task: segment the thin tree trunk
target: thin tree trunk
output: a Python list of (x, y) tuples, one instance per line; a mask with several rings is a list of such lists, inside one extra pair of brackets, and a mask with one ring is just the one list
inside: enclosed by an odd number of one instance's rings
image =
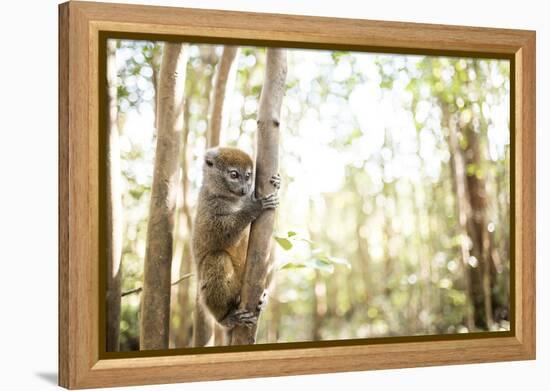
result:
[(216, 323), (214, 323), (214, 346), (223, 346), (227, 344), (226, 335), (226, 330), (220, 325)]
[[(492, 248), (488, 230), (487, 229), (487, 219), (486, 215), (487, 201), (486, 186), (484, 178), (479, 176), (477, 172), (467, 175), (469, 196), (472, 212), (471, 237), (474, 243), (473, 251), (479, 263), (478, 270), (471, 270), (478, 273), (481, 286), (477, 295), (482, 299), (485, 316), (478, 320), (481, 326), (485, 326), (488, 330), (492, 329), (494, 323), (493, 319), (492, 284), (491, 272), (494, 268), (492, 257)], [(471, 126), (464, 130), (464, 133), (467, 137), (469, 148), (469, 153), (466, 157), (466, 163), (478, 169), (481, 164), (481, 152), (479, 142), (479, 134), (475, 133)]]
[(315, 270), (315, 278), (312, 284), (313, 291), (312, 294), (313, 299), (312, 302), (312, 326), (311, 337), (313, 341), (322, 340), (321, 327), (322, 329), (323, 322), (326, 316), (327, 309), (326, 296), (326, 284), (323, 278), (318, 270)]
[[(173, 258), (173, 263), (179, 260), (180, 268), (180, 274), (185, 275), (191, 272), (192, 267), (190, 243), (192, 224), (192, 220), (189, 205), (189, 193), (190, 183), (187, 175), (189, 164), (189, 156), (188, 145), (189, 129), (190, 95), (184, 99), (184, 122), (181, 152), (181, 181), (180, 185), (181, 197), (181, 205), (178, 205), (177, 217), (178, 216), (176, 237), (181, 247), (175, 246), (180, 252), (176, 251)], [(176, 299), (173, 307), (173, 311), (179, 319), (179, 324), (171, 332), (173, 342), (175, 347), (188, 347), (191, 340), (192, 319), (191, 314), (192, 308), (189, 295), (189, 284), (180, 284), (177, 288)]]
[[(441, 238), (439, 236), (439, 232), (443, 229), (442, 225), (446, 224), (442, 220), (443, 216), (448, 216), (448, 209), (445, 207), (442, 208), (438, 206), (436, 202), (430, 202), (428, 210), (428, 221), (430, 234), (429, 237), (429, 241), (432, 247), (431, 254), (435, 254), (441, 242)], [(434, 293), (433, 307), (434, 315), (443, 311), (443, 306), (442, 295), (437, 285), (432, 284), (432, 288)], [(448, 191), (448, 187), (440, 186), (437, 184), (432, 183), (430, 187), (430, 200), (436, 200), (441, 199)], [(430, 281), (440, 281), (440, 271), (438, 267), (434, 266), (430, 262)], [(432, 323), (436, 333), (444, 333), (443, 323), (439, 320)], [(454, 185), (452, 169), (450, 173), (451, 184), (446, 181), (447, 185), (454, 189)]]
[(267, 343), (277, 343), (280, 335), (279, 328), (281, 320), (281, 304), (276, 293), (278, 287), (274, 284), (272, 292), (273, 296), (270, 300), (269, 304), (270, 310), (270, 319), (267, 326)]
[[(383, 285), (383, 294), (388, 298), (386, 299), (391, 300), (392, 290), (390, 287), (390, 282), (394, 277), (395, 275), (399, 275), (399, 266), (394, 256), (390, 250), (390, 241), (394, 234), (390, 218), (386, 213), (384, 216), (383, 232), (384, 238), (383, 250), (384, 254), (383, 277), (384, 284)], [(394, 198), (394, 193), (390, 183), (384, 183), (382, 193), (387, 198), (391, 197)]]
[[(255, 187), (256, 197), (263, 197), (274, 191), (270, 182), (270, 178), (278, 172), (279, 129), (281, 108), (284, 91), (287, 69), (285, 49), (268, 48), (267, 53), (264, 85), (261, 94), (258, 115), (258, 130)], [(275, 214), (275, 210), (265, 210), (251, 225), (243, 286), (241, 294), (241, 307), (253, 312), (257, 312), (257, 305), (265, 287), (271, 238), (273, 230)], [(236, 327), (232, 333), (231, 345), (254, 344), (257, 327)]]
[[(428, 215), (422, 215), (422, 206), (426, 204), (425, 193), (419, 184), (413, 184), (412, 187), (415, 223), (418, 228), (417, 235), (421, 236), (417, 246), (418, 260), (420, 267), (420, 271), (418, 281), (419, 306), (419, 310), (415, 317), (415, 321), (418, 325), (419, 320), (422, 327), (422, 331), (428, 331), (431, 327), (431, 322), (425, 325), (420, 314), (421, 311), (426, 313), (429, 317), (433, 314), (432, 305), (431, 278), (430, 271), (430, 260), (428, 247), (429, 239), (429, 230), (425, 230), (421, 228), (422, 224), (427, 224)], [(418, 329), (415, 331), (418, 333)]]
[(358, 243), (358, 250), (359, 258), (358, 262), (359, 266), (359, 271), (361, 275), (362, 285), (362, 291), (364, 296), (362, 299), (365, 307), (370, 309), (371, 301), (371, 297), (373, 297), (373, 288), (372, 279), (370, 275), (370, 256), (368, 248), (368, 243), (367, 239), (361, 236), (361, 226), (368, 217), (364, 215), (360, 211), (357, 215), (361, 217), (356, 227), (356, 239)]
[(149, 213), (146, 250), (144, 266), (144, 281), (141, 308), (140, 341), (140, 350), (156, 349), (167, 349), (169, 340), (170, 297), (171, 289), (171, 266), (173, 246), (173, 232), (178, 180), (178, 160), (183, 118), (183, 103), (187, 54), (181, 44), (165, 43), (159, 78), (157, 119), (158, 131), (153, 180)]
[(220, 135), (222, 126), (225, 96), (226, 89), (229, 79), (230, 72), (238, 51), (238, 46), (225, 46), (218, 65), (214, 80), (214, 86), (211, 97), (208, 124), (209, 128), (207, 134), (207, 144), (208, 148), (219, 145), (220, 141)]
[[(187, 347), (189, 346), (192, 338), (192, 301), (190, 297), (190, 284), (178, 284), (176, 296), (176, 301), (177, 311), (179, 318), (179, 326), (174, 331), (174, 345), (176, 348)], [(190, 246), (186, 236), (180, 261), (180, 275), (186, 275), (191, 273), (192, 266)]]
[(158, 95), (159, 87), (159, 81), (160, 63), (162, 55), (162, 44), (156, 43), (153, 48), (153, 53), (152, 57), (150, 61), (150, 65), (153, 72), (152, 75), (153, 90), (155, 91), (154, 102), (154, 111), (155, 115), (154, 120), (154, 125), (155, 129), (158, 129), (158, 117), (159, 99), (158, 101), (159, 93)]
[(194, 324), (193, 327), (193, 347), (202, 347), (207, 345), (212, 335), (213, 322), (211, 320), (209, 316), (205, 311), (199, 300), (198, 291), (195, 300)]
[(475, 320), (474, 316), (475, 310), (475, 301), (473, 296), (471, 276), (469, 272), (470, 248), (470, 240), (468, 234), (468, 224), (471, 213), (471, 207), (468, 198), (468, 194), (466, 178), (466, 168), (460, 147), (458, 141), (457, 127), (456, 118), (449, 118), (448, 114), (443, 116), (448, 120), (448, 134), (453, 174), (456, 188), (456, 201), (459, 224), (460, 246), (462, 259), (459, 263), (463, 272), (465, 286), (468, 297), (467, 302), (466, 324), (470, 332), (474, 330), (475, 326)]
[(269, 311), (270, 315), (268, 325), (267, 323), (266, 339), (268, 343), (277, 343), (279, 336), (279, 327), (281, 316), (281, 304), (278, 298), (277, 291), (277, 281), (275, 277), (275, 270), (274, 266), (276, 263), (276, 255), (275, 242), (272, 241), (269, 260), (270, 267), (267, 274), (266, 281), (266, 285), (269, 289), (270, 293), (269, 306)]
[(120, 314), (121, 310), (121, 267), (122, 245), (122, 205), (120, 179), (120, 154), (119, 145), (117, 99), (116, 40), (109, 40), (107, 44), (107, 67), (109, 110), (108, 121), (106, 186), (107, 198), (106, 206), (107, 212), (107, 280), (106, 284), (107, 332), (107, 351), (119, 351)]

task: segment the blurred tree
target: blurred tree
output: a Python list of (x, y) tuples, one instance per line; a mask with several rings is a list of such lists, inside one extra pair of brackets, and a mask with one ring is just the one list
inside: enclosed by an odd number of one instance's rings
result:
[(237, 70), (233, 65), (238, 52), (238, 46), (229, 46), (224, 46), (214, 78), (214, 87), (212, 91), (212, 97), (209, 109), (208, 122), (207, 144), (207, 148), (210, 148), (219, 145), (220, 141), (220, 137), (223, 121), (224, 105), (226, 93), (226, 88), (228, 83), (231, 78), (232, 69)]
[[(191, 85), (190, 91), (185, 93), (183, 113), (184, 120), (180, 161), (181, 181), (179, 189), (180, 193), (177, 206), (177, 218), (174, 236), (175, 238), (173, 260), (173, 264), (179, 261), (180, 265), (180, 274), (184, 275), (191, 273), (192, 267), (192, 258), (190, 242), (192, 227), (192, 213), (190, 209), (189, 200), (190, 182), (188, 178), (188, 171), (190, 155), (188, 148), (190, 128), (190, 103), (193, 98), (195, 84), (192, 66), (188, 63), (187, 76), (188, 82), (186, 84)], [(176, 287), (177, 291), (177, 299), (172, 302), (172, 320), (177, 319), (177, 323), (172, 322), (170, 330), (174, 347), (184, 347), (189, 346), (192, 336), (192, 324), (191, 309), (194, 305), (189, 296), (189, 284), (181, 284)], [(181, 250), (177, 251), (176, 246), (180, 244)]]
[(177, 187), (178, 160), (182, 127), (183, 102), (187, 57), (187, 52), (182, 44), (165, 43), (164, 47), (158, 86), (158, 98), (157, 118), (158, 132), (147, 234), (146, 252), (144, 264), (144, 280), (141, 309), (140, 346), (143, 350), (168, 348), (171, 281), (171, 266), (173, 246), (173, 228)]
[(451, 153), (451, 166), (453, 170), (456, 193), (456, 201), (459, 224), (459, 240), (462, 259), (461, 268), (464, 272), (464, 279), (466, 291), (469, 293), (467, 304), (467, 326), (469, 330), (474, 330), (475, 326), (475, 318), (480, 314), (479, 306), (475, 306), (475, 296), (472, 284), (472, 274), (468, 267), (471, 257), (471, 250), (472, 245), (471, 240), (468, 234), (468, 227), (471, 221), (472, 211), (468, 196), (466, 177), (466, 167), (462, 153), (459, 146), (456, 118), (449, 118), (448, 110), (443, 108), (443, 118), (444, 122), (448, 122), (448, 130), (449, 146)]
[[(465, 155), (469, 201), (472, 209), (472, 219), (469, 231), (469, 235), (473, 243), (472, 250), (472, 257), (469, 263), (473, 283), (472, 292), (476, 309), (476, 323), (479, 328), (492, 330), (494, 326), (493, 314), (492, 291), (495, 280), (491, 275), (494, 270), (491, 253), (491, 245), (487, 228), (486, 209), (486, 194), (485, 183), (481, 169), (481, 161), (479, 145), (479, 136), (473, 131), (472, 126), (467, 125), (461, 129), (468, 143), (468, 151)], [(477, 261), (479, 273), (474, 269)]]
[[(207, 55), (201, 56), (200, 51), (192, 55), (193, 49), (189, 49), (190, 54), (187, 66), (183, 113), (184, 120), (181, 151), (180, 152), (180, 183), (176, 209), (176, 220), (174, 232), (174, 242), (173, 265), (179, 264), (179, 273), (184, 275), (192, 272), (192, 257), (190, 245), (190, 239), (192, 227), (192, 212), (189, 198), (191, 185), (189, 178), (189, 171), (191, 155), (189, 144), (192, 132), (191, 125), (191, 107), (200, 97), (200, 89), (202, 80), (207, 79), (206, 86), (210, 85), (211, 80), (210, 63), (215, 55), (211, 56), (214, 51), (211, 47), (206, 49)], [(175, 300), (171, 300), (171, 321), (170, 334), (171, 346), (178, 348), (186, 347), (191, 345), (193, 332), (193, 322), (195, 302), (191, 294), (191, 283), (178, 285), (175, 290)], [(199, 64), (193, 64), (199, 58)]]
[(122, 217), (122, 202), (120, 178), (121, 169), (120, 164), (119, 136), (118, 127), (117, 87), (116, 80), (117, 76), (116, 57), (117, 41), (112, 39), (107, 41), (107, 77), (109, 109), (107, 119), (107, 149), (106, 186), (107, 200), (106, 204), (107, 222), (107, 230), (106, 234), (107, 240), (106, 250), (107, 268), (106, 289), (107, 347), (107, 351), (118, 351), (121, 309), (121, 269), (123, 222)]
[[(154, 42), (127, 40), (118, 40), (116, 59), (117, 67), (118, 126), (120, 131), (121, 172), (124, 230), (121, 268), (122, 280), (122, 291), (127, 292), (143, 287), (143, 260), (146, 240), (147, 222), (145, 218), (148, 209), (154, 158), (154, 146), (156, 134), (156, 102), (155, 77), (158, 73), (163, 44), (159, 42)], [(139, 318), (140, 294), (123, 296), (120, 329), (120, 349), (124, 351), (139, 349)], [(140, 116), (140, 121), (136, 124), (135, 117)]]

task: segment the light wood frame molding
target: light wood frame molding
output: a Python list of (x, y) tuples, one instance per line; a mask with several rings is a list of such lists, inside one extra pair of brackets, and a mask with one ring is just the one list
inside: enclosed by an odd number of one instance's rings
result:
[[(535, 359), (535, 64), (535, 32), (531, 31), (283, 15), (98, 3), (72, 1), (59, 5), (59, 384), (70, 389), (269, 376), (273, 376), (530, 359)], [(263, 350), (258, 349), (224, 352), (129, 358), (102, 358), (99, 349), (99, 204), (99, 84), (98, 80), (100, 31), (130, 34), (158, 34), (174, 38), (199, 37), (206, 39), (291, 47), (344, 48), (376, 52), (438, 54), (511, 59), (511, 139), (514, 146), (511, 162), (511, 190), (513, 194), (511, 239), (513, 251), (511, 297), (512, 318), (511, 329), (506, 335), (496, 337), (483, 333), (472, 338), (437, 338), (433, 340), (412, 337), (410, 341), (395, 339), (357, 345), (286, 348)]]

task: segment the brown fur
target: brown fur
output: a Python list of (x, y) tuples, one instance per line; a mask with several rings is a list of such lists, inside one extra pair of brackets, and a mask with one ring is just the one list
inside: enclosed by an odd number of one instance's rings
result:
[(235, 148), (227, 147), (217, 147), (218, 152), (217, 161), (218, 162), (225, 167), (233, 166), (242, 167), (248, 167), (252, 168), (253, 164), (251, 157), (247, 154), (239, 149)]
[(220, 147), (206, 151), (203, 173), (203, 184), (200, 190), (192, 240), (194, 258), (197, 269), (200, 301), (219, 323), (226, 327), (232, 327), (231, 314), (237, 309), (244, 271), (246, 257), (249, 225), (262, 211), (262, 202), (252, 197), (252, 179), (246, 181), (242, 178), (242, 185), (248, 189), (244, 195), (236, 194), (228, 188), (227, 172), (231, 169), (237, 169), (242, 173), (252, 172), (252, 159), (244, 152), (236, 148)]

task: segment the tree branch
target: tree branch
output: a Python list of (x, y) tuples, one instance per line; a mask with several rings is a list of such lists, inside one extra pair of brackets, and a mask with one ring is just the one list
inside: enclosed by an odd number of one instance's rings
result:
[[(193, 276), (192, 272), (184, 275), (174, 282), (171, 283), (171, 286), (174, 286), (187, 279)], [(120, 297), (124, 297), (128, 295), (136, 293), (140, 293), (143, 289), (143, 287), (139, 287), (128, 291), (123, 292)]]

